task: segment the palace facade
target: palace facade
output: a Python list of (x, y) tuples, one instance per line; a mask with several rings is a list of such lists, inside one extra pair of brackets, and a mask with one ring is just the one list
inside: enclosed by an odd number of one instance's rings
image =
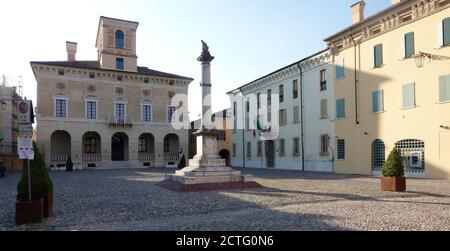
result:
[(106, 164), (110, 167), (133, 167), (142, 166), (177, 167), (180, 153), (188, 153), (188, 130), (174, 130), (171, 125), (176, 108), (171, 105), (171, 98), (177, 94), (187, 94), (189, 85), (194, 79), (154, 70), (144, 67), (137, 66), (136, 43), (136, 34), (139, 23), (135, 22), (105, 17), (100, 17), (96, 42), (98, 56), (96, 60), (88, 61), (76, 61), (77, 43), (67, 42), (67, 61), (31, 62), (31, 66), (37, 81), (37, 140), (45, 156), (46, 163), (52, 168), (63, 168), (69, 154), (76, 168), (100, 168)]

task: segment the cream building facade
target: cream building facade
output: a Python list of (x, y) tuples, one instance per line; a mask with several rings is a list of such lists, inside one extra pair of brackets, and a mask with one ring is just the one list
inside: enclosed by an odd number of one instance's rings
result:
[[(231, 112), (235, 119), (235, 126), (239, 123), (237, 117), (241, 116), (246, 129), (232, 131), (231, 160), (231, 166), (236, 167), (265, 168), (286, 169), (302, 171), (310, 171), (333, 172), (333, 154), (332, 147), (334, 143), (333, 114), (333, 85), (331, 55), (327, 49), (276, 71), (228, 93), (232, 102)], [(257, 105), (259, 109), (264, 104), (261, 99), (271, 96), (271, 94), (279, 94), (279, 109), (278, 114), (280, 127), (278, 137), (272, 140), (262, 140), (259, 130), (252, 130), (249, 125), (256, 122), (251, 120), (249, 114), (252, 106)], [(272, 109), (273, 103), (267, 101), (268, 111)], [(251, 101), (250, 96), (256, 97), (256, 103)]]
[(172, 97), (178, 94), (187, 94), (189, 85), (194, 79), (137, 66), (136, 41), (137, 22), (128, 21), (105, 17), (100, 17), (96, 45), (99, 59), (91, 61), (76, 61), (77, 43), (67, 42), (67, 61), (51, 62), (30, 62), (37, 81), (37, 123), (38, 143), (44, 152), (46, 164), (54, 168), (63, 168), (69, 154), (77, 168), (126, 167), (148, 166), (165, 167), (177, 167), (180, 153), (188, 153), (188, 130), (175, 130), (170, 123), (176, 118), (175, 114), (176, 107), (171, 104)]
[(390, 7), (368, 18), (364, 18), (364, 1), (359, 2), (352, 6), (354, 24), (340, 32), (325, 39), (333, 53), (335, 87), (334, 92), (336, 141), (335, 146), (335, 169), (337, 173), (370, 174), (379, 175), (386, 158), (390, 151), (395, 147), (401, 151), (406, 167), (406, 176), (446, 179), (450, 178), (450, 30), (450, 0), (393, 0)]

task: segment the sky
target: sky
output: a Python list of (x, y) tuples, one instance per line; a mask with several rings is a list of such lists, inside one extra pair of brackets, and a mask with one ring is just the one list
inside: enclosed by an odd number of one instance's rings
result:
[[(153, 69), (195, 78), (189, 88), (189, 108), (191, 120), (200, 117), (201, 107), (201, 68), (196, 59), (201, 53), (201, 39), (206, 41), (215, 59), (212, 63), (212, 102), (214, 112), (229, 107), (229, 99), (226, 93), (256, 79), (326, 48), (323, 39), (351, 25), (351, 15), (350, 6), (358, 0), (126, 0), (79, 0), (75, 1), (59, 0), (1, 0), (0, 5), (0, 74), (6, 74), (10, 83), (15, 84), (19, 80), (19, 76), (23, 76), (24, 96), (36, 102), (36, 83), (29, 61), (57, 61), (66, 60), (65, 41), (73, 41), (78, 43), (77, 60), (97, 60), (95, 41), (100, 15), (139, 22), (137, 33), (137, 45), (138, 65)], [(366, 0), (366, 17), (382, 10), (390, 5), (390, 0)]]

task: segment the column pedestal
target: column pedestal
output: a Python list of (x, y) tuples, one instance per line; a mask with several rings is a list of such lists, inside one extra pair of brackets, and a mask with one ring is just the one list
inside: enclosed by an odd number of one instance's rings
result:
[(242, 175), (241, 172), (226, 166), (226, 160), (221, 158), (216, 154), (217, 142), (216, 131), (211, 130), (209, 131), (204, 130), (197, 133), (197, 154), (193, 159), (189, 160), (189, 165), (190, 166), (178, 171), (174, 174), (169, 174), (165, 176), (165, 180), (159, 184), (162, 187), (180, 192), (193, 192), (217, 190), (255, 188), (261, 188), (262, 186), (255, 182), (253, 180), (251, 175)]

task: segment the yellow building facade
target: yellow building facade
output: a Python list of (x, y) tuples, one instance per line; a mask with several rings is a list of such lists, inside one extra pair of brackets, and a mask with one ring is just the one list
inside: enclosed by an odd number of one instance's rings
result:
[(342, 173), (380, 175), (381, 167), (391, 150), (395, 148), (400, 150), (405, 163), (407, 176), (444, 179), (450, 179), (450, 18), (450, 0), (392, 0), (392, 6), (368, 18), (364, 18), (364, 1), (359, 2), (352, 6), (354, 24), (346, 29), (325, 39), (333, 54), (335, 84), (334, 93), (336, 116), (334, 123), (336, 135), (335, 157), (335, 172)]
[(67, 42), (67, 61), (58, 61), (30, 62), (37, 82), (37, 141), (42, 150), (47, 164), (53, 168), (62, 169), (70, 155), (75, 168), (113, 168), (146, 166), (157, 167), (177, 167), (180, 153), (188, 153), (188, 130), (176, 130), (171, 124), (177, 118), (175, 114), (176, 107), (172, 103), (172, 98), (178, 94), (187, 95), (189, 83), (194, 79), (173, 74), (158, 71), (143, 67), (137, 66), (136, 39), (137, 22), (104, 17), (100, 17), (96, 46), (99, 58), (89, 61), (80, 61), (76, 59), (77, 43)]

